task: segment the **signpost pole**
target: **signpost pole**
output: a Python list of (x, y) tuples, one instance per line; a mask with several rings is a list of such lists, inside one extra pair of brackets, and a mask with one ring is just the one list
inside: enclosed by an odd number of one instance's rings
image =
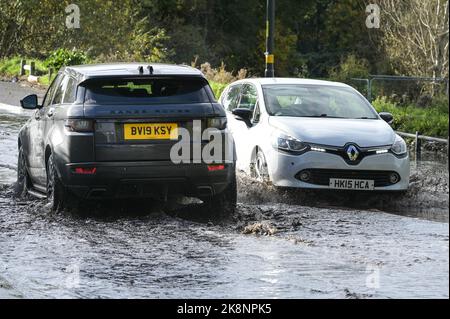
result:
[(274, 42), (275, 20), (275, 0), (267, 0), (267, 10), (266, 33), (266, 52), (265, 54), (266, 58), (266, 62), (265, 77), (275, 77), (274, 62), (275, 62), (274, 49)]

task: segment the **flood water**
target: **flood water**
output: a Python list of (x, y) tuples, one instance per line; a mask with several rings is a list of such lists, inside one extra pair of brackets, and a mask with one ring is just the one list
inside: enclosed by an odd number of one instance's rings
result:
[(413, 170), (411, 190), (405, 195), (300, 192), (295, 190), (279, 190), (260, 185), (244, 176), (239, 176), (239, 204), (236, 214), (226, 219), (213, 219), (199, 215), (194, 206), (166, 212), (161, 203), (149, 202), (130, 203), (125, 201), (98, 205), (86, 205), (77, 212), (50, 213), (44, 201), (15, 198), (13, 187), (16, 173), (17, 131), (30, 114), (0, 106), (0, 298), (315, 298), (449, 298), (448, 170), (444, 163), (425, 162)]

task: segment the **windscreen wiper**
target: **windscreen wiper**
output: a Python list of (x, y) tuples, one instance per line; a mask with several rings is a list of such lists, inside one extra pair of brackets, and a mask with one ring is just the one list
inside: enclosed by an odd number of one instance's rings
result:
[(330, 116), (326, 114), (322, 114), (320, 115), (304, 116), (301, 117), (317, 118), (343, 118), (345, 117)]

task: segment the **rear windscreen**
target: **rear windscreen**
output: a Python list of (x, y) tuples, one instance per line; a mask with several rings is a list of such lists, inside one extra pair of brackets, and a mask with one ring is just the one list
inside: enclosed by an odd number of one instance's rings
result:
[(201, 103), (206, 103), (210, 102), (207, 92), (207, 83), (202, 79), (193, 79), (186, 78), (182, 79), (109, 79), (105, 80), (99, 79), (87, 81), (84, 85), (86, 89), (84, 104), (104, 105), (121, 104), (127, 105), (136, 104), (178, 104)]

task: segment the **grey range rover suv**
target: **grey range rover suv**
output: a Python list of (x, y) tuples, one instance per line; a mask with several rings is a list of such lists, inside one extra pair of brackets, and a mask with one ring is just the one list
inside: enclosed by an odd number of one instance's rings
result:
[(232, 148), (233, 156), (225, 157), (219, 162), (205, 162), (192, 150), (204, 148), (210, 140), (191, 136), (186, 143), (189, 154), (182, 163), (174, 162), (171, 156), (171, 151), (175, 144), (180, 143), (177, 132), (182, 128), (191, 134), (200, 122), (202, 130), (214, 128), (221, 135), (227, 135), (226, 115), (221, 105), (217, 103), (207, 81), (199, 70), (185, 66), (158, 64), (130, 63), (75, 66), (62, 68), (48, 90), (41, 106), (36, 95), (28, 95), (21, 102), (22, 108), (35, 110), (34, 114), (20, 130), (18, 141), (18, 188), (21, 193), (27, 193), (47, 199), (53, 210), (58, 210), (71, 199), (152, 198), (167, 200), (168, 195), (178, 194), (201, 199), (210, 213), (232, 213), (236, 205), (236, 185), (234, 144), (231, 139), (224, 138), (223, 148)]

